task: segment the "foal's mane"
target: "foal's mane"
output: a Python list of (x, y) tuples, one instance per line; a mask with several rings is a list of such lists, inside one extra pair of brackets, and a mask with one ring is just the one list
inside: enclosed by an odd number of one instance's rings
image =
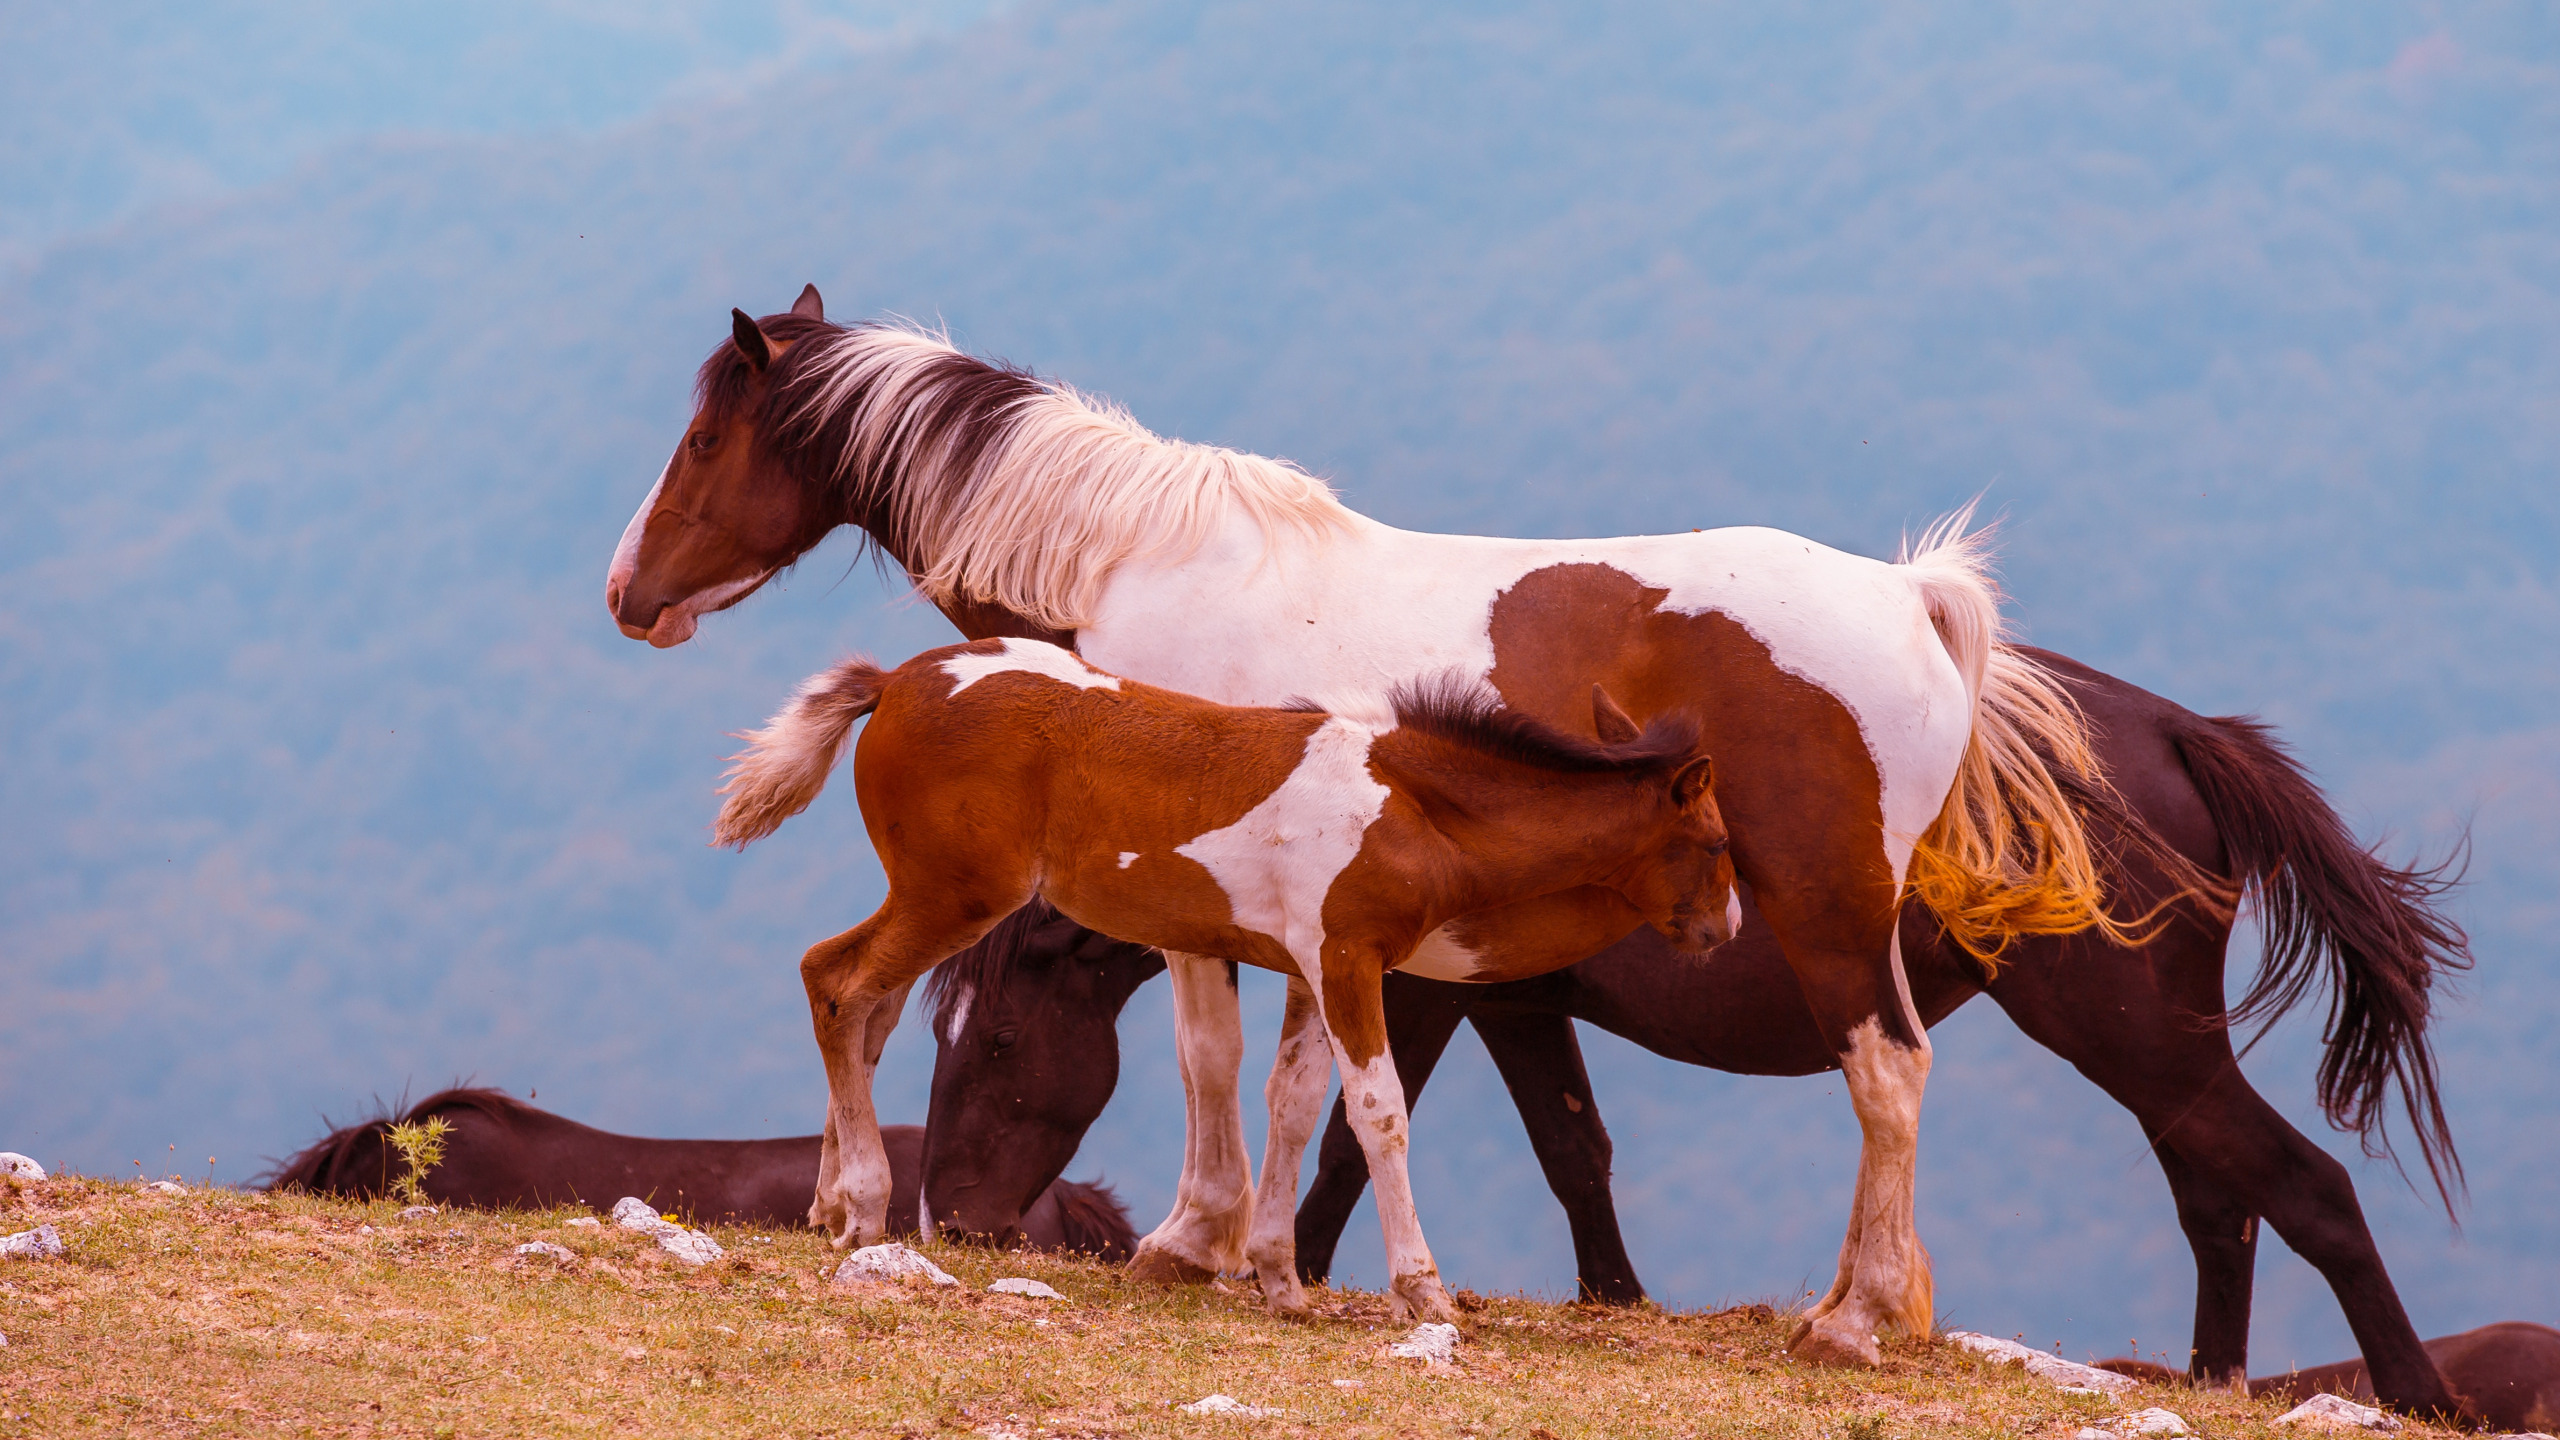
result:
[(1615, 744), (1585, 739), (1554, 728), (1506, 706), (1494, 692), (1453, 672), (1429, 679), (1404, 683), (1391, 692), (1390, 703), (1400, 726), (1417, 730), (1484, 756), (1558, 773), (1579, 774), (1615, 773), (1652, 774), (1675, 768), (1693, 756), (1703, 729), (1695, 716), (1683, 711), (1656, 717), (1636, 739)]
[[(906, 564), (919, 591), (931, 601), (997, 604), (1039, 624), (1067, 632), (1089, 625), (1105, 579), (1125, 560), (1161, 553), (1189, 554), (1239, 511), (1270, 535), (1283, 530), (1322, 532), (1349, 524), (1350, 515), (1325, 483), (1283, 460), (1157, 437), (1118, 406), (1016, 368), (967, 356), (937, 332), (880, 322), (841, 327), (813, 317), (783, 314), (757, 321), (769, 340), (784, 346), (754, 417), (760, 439), (800, 483), (821, 488)], [(712, 352), (697, 381), (698, 404), (714, 421), (738, 414), (756, 392), (756, 373), (732, 339)]]

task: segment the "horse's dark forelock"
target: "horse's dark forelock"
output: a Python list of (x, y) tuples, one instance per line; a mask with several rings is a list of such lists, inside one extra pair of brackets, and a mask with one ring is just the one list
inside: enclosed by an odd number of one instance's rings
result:
[(757, 401), (759, 373), (732, 339), (724, 339), (705, 360), (696, 380), (696, 406), (712, 424), (727, 420), (753, 404), (759, 441), (796, 482), (824, 494), (843, 515), (863, 525), (872, 540), (894, 553), (912, 555), (911, 538), (901, 533), (900, 487), (928, 486), (957, 491), (922, 509), (964, 509), (972, 497), (966, 493), (990, 453), (1009, 439), (1022, 403), (1049, 393), (1042, 381), (1018, 367), (954, 352), (934, 357), (904, 385), (904, 403), (882, 444), (857, 457), (850, 441), (878, 396), (860, 390), (823, 406), (812, 402), (841, 358), (833, 342), (841, 337), (888, 330), (874, 322), (846, 326), (788, 313), (761, 318), (757, 327), (784, 349)]
[(1490, 757), (1561, 773), (1658, 775), (1675, 769), (1694, 756), (1703, 730), (1696, 717), (1684, 711), (1656, 717), (1635, 740), (1614, 744), (1589, 740), (1555, 729), (1504, 705), (1494, 692), (1455, 673), (1399, 685), (1389, 698), (1399, 724)]
[(1044, 900), (1035, 898), (1005, 918), (976, 943), (938, 964), (925, 979), (925, 995), (933, 1017), (936, 1036), (943, 1036), (948, 1011), (960, 994), (983, 995), (1001, 993), (1013, 974), (1023, 967), (1030, 951), (1029, 939), (1039, 928), (1058, 918), (1058, 912)]

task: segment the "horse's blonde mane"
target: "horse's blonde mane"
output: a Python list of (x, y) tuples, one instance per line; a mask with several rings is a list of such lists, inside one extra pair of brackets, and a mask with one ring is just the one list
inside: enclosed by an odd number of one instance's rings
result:
[(897, 537), (918, 590), (930, 600), (996, 604), (1047, 627), (1069, 632), (1092, 623), (1102, 588), (1115, 568), (1134, 558), (1193, 554), (1230, 516), (1242, 513), (1268, 535), (1284, 530), (1321, 531), (1347, 526), (1352, 516), (1323, 481), (1281, 460), (1158, 437), (1114, 404), (1055, 382), (1030, 380), (967, 357), (940, 334), (908, 326), (860, 326), (819, 342), (800, 370), (793, 423), (843, 440), (836, 469)]

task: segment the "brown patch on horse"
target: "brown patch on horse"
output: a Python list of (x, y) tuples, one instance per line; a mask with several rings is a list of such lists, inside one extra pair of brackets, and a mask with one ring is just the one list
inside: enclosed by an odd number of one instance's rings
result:
[[(1732, 835), (1733, 861), (1784, 945), (1794, 952), (1865, 961), (1882, 952), (1899, 914), (1897, 882), (1877, 840), (1882, 826), (1882, 782), (1855, 717), (1835, 695), (1777, 665), (1767, 646), (1737, 621), (1715, 610), (1692, 615), (1662, 608), (1669, 593), (1608, 564), (1556, 565), (1529, 573), (1496, 598), (1488, 624), (1496, 662), (1488, 678), (1508, 705), (1559, 727), (1594, 727), (1591, 686), (1600, 684), (1630, 718), (1686, 709), (1698, 717), (1704, 748), (1718, 760), (1717, 800)], [(1881, 1017), (1887, 1036), (1907, 1046), (1921, 1043), (1880, 968), (1858, 996), (1815, 1000), (1827, 1041), (1845, 1051), (1849, 1031), (1869, 1014)]]

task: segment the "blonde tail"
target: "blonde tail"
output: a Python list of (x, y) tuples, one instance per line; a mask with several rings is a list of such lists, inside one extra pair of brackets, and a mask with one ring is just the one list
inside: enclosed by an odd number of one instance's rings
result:
[(2054, 770), (2065, 769), (2082, 792), (2113, 796), (2088, 739), (2087, 720), (2057, 679), (2003, 640), (1998, 591), (1988, 572), (1988, 530), (1968, 533), (1971, 505), (1933, 525), (1897, 559), (1920, 585), (1924, 604), (1974, 700), (1973, 732), (1940, 816), (1914, 848), (1905, 890), (1931, 909), (1955, 943), (1990, 966), (2017, 936), (2070, 934), (2095, 928), (2117, 944), (2140, 944), (2149, 937), (2147, 921), (2123, 923), (2106, 911), (2098, 863), (2080, 814)]
[(735, 756), (719, 793), (728, 797), (714, 825), (714, 844), (741, 847), (767, 835), (810, 804), (824, 786), (856, 721), (876, 708), (890, 674), (868, 660), (856, 657), (804, 681), (788, 704), (762, 729), (741, 734), (749, 748)]

